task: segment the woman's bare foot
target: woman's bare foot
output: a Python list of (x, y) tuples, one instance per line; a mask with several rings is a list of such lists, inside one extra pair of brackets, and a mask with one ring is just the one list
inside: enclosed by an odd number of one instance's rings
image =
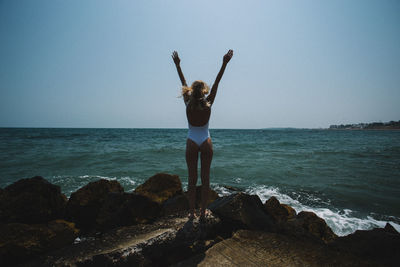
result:
[(193, 220), (198, 218), (199, 217), (198, 215), (198, 211), (194, 210), (189, 212), (189, 217), (188, 215), (189, 219), (189, 220)]
[(196, 214), (194, 212), (190, 212), (188, 217), (189, 219), (189, 221), (193, 221), (196, 217)]
[(209, 216), (211, 214), (210, 210), (206, 209), (205, 210), (201, 210), (200, 213), (200, 221), (205, 221), (205, 218)]

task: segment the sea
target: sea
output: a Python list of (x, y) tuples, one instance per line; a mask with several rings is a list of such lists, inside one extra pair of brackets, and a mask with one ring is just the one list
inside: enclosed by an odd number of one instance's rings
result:
[[(290, 205), (297, 211), (311, 211), (323, 218), (336, 234), (343, 236), (361, 230), (383, 227), (388, 221), (400, 232), (400, 130), (338, 130), (316, 129), (290, 129), (210, 129), (214, 151), (214, 155), (211, 167), (211, 187), (222, 196), (234, 193), (229, 187), (251, 194), (257, 194), (263, 202), (274, 196), (282, 203)], [(88, 183), (100, 179), (117, 180), (127, 192), (131, 192), (150, 177), (159, 172), (179, 175), (184, 188), (187, 189), (187, 169), (185, 159), (187, 129), (128, 129), (38, 128), (0, 128), (0, 187), (3, 188), (22, 178), (29, 178), (38, 175), (61, 187), (62, 192), (67, 196)]]

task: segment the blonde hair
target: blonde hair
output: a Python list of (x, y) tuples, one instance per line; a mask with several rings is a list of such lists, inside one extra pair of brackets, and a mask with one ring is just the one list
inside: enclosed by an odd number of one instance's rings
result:
[(190, 87), (184, 86), (182, 86), (182, 95), (184, 99), (188, 104), (187, 105), (192, 109), (203, 109), (206, 107), (210, 107), (210, 103), (205, 99), (205, 95), (209, 94), (209, 89), (208, 85), (204, 82), (200, 80), (196, 80), (198, 81), (194, 81)]

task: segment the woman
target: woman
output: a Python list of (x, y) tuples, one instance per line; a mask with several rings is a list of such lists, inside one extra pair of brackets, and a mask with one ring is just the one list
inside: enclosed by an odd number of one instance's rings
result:
[(208, 96), (209, 88), (203, 81), (196, 81), (188, 88), (184, 76), (180, 67), (180, 59), (176, 51), (173, 52), (172, 57), (177, 69), (182, 85), (182, 94), (186, 107), (186, 113), (188, 121), (189, 129), (186, 146), (186, 159), (188, 170), (188, 192), (190, 215), (190, 219), (194, 219), (195, 213), (196, 185), (198, 176), (197, 169), (199, 151), (201, 155), (201, 180), (202, 184), (201, 197), (200, 218), (202, 221), (205, 217), (210, 181), (209, 182), (210, 169), (213, 153), (212, 143), (209, 132), (209, 120), (211, 112), (211, 107), (214, 101), (217, 92), (218, 86), (227, 65), (233, 55), (233, 51), (229, 50), (223, 57), (223, 63), (214, 83)]

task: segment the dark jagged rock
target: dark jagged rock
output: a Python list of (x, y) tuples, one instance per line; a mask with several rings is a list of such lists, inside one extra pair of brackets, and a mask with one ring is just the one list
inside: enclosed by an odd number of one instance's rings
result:
[(124, 191), (121, 185), (116, 181), (111, 181), (102, 179), (97, 181), (92, 182), (81, 188), (77, 191), (71, 194), (71, 196), (67, 204), (66, 211), (66, 218), (76, 223), (77, 227), (85, 231), (91, 230), (91, 229), (95, 224), (98, 213), (109, 193), (114, 192), (122, 193)]
[(0, 195), (0, 222), (6, 223), (10, 222), (29, 223), (27, 224), (38, 223), (43, 223), (57, 218), (61, 218), (63, 214), (67, 200), (65, 196), (61, 192), (60, 187), (50, 183), (42, 177), (37, 176), (35, 177), (26, 179), (22, 179), (6, 187)]
[(180, 180), (177, 175), (171, 175), (163, 173), (159, 173), (149, 178), (149, 179), (144, 183), (136, 188), (134, 192), (141, 195), (145, 196), (156, 202), (161, 204), (168, 199), (177, 195), (182, 194), (182, 185)]
[[(271, 198), (263, 205), (258, 196), (240, 193), (216, 199), (208, 207), (212, 212), (202, 224), (197, 219), (189, 222), (187, 217), (188, 201), (180, 186), (175, 186), (178, 182), (158, 184), (157, 190), (140, 189), (159, 201), (153, 201), (143, 194), (125, 193), (117, 181), (100, 180), (89, 184), (72, 194), (68, 206), (68, 215), (76, 220), (86, 231), (79, 241), (73, 243), (78, 231), (73, 224), (62, 220), (51, 221), (44, 224), (0, 223), (0, 266), (20, 264), (24, 266), (211, 266), (219, 265), (290, 266), (398, 266), (400, 251), (400, 235), (389, 223), (384, 228), (367, 231), (358, 231), (345, 237), (337, 237), (327, 225), (325, 221), (312, 212), (300, 212), (297, 216), (293, 209), (279, 202), (276, 198)], [(32, 193), (33, 203), (47, 207), (48, 199), (52, 199), (54, 187), (42, 178), (38, 178), (21, 180), (0, 192), (0, 219), (7, 212), (6, 201), (11, 193), (19, 192), (23, 196), (25, 192)], [(156, 184), (163, 177), (172, 178), (168, 175), (160, 174), (149, 183)], [(29, 183), (35, 184), (33, 192), (43, 192), (44, 197), (33, 194)], [(240, 229), (251, 229), (238, 231), (232, 236), (232, 232)], [(202, 190), (198, 187), (198, 197)], [(30, 197), (21, 197), (25, 201)], [(40, 212), (34, 211), (35, 217)], [(215, 193), (210, 199), (217, 197)]]
[(244, 191), (239, 188), (227, 185), (223, 185), (224, 188), (230, 191), (235, 192), (239, 192)]
[[(219, 197), (217, 192), (210, 188), (208, 195), (208, 197), (207, 206), (217, 199)], [(198, 186), (196, 186), (196, 208), (200, 208), (201, 204), (201, 192), (202, 186), (200, 185)]]
[(291, 207), (287, 205), (283, 204), (282, 205), (276, 197), (271, 197), (270, 199), (265, 202), (264, 206), (268, 214), (278, 223), (283, 223), (290, 219), (295, 218), (296, 215), (296, 211)]
[(189, 209), (189, 202), (186, 195), (182, 194), (170, 198), (164, 202), (162, 206), (163, 214), (165, 215), (169, 215), (188, 211)]
[(330, 244), (330, 247), (341, 252), (348, 252), (370, 261), (389, 266), (399, 266), (400, 258), (400, 234), (391, 226), (388, 223), (385, 228), (377, 228), (370, 230), (358, 230), (352, 234), (337, 238), (334, 242)]
[(326, 243), (331, 242), (337, 238), (337, 236), (326, 223), (323, 219), (319, 217), (313, 212), (302, 211), (293, 219), (288, 220), (286, 224), (284, 225), (286, 233), (297, 236), (302, 236), (307, 237), (307, 236), (319, 239)]
[(384, 228), (386, 232), (394, 234), (399, 234), (399, 233), (390, 223), (386, 223), (385, 227)]
[[(164, 214), (169, 214), (180, 213), (180, 212), (189, 210), (189, 204), (188, 195), (186, 191), (184, 194), (180, 194), (173, 197), (167, 200), (163, 203), (163, 208)], [(201, 204), (201, 190), (202, 186), (200, 185), (196, 187), (196, 199), (195, 206), (196, 208), (200, 208)], [(207, 205), (211, 204), (214, 201), (219, 197), (217, 192), (210, 188)]]
[(161, 209), (161, 205), (144, 196), (130, 193), (109, 193), (104, 201), (104, 202), (98, 213), (96, 221), (96, 228), (102, 230), (102, 231), (114, 228), (120, 226), (134, 225), (140, 223), (149, 223), (155, 220), (155, 218), (159, 216)]
[(196, 254), (202, 253), (221, 239), (217, 237), (220, 220), (212, 215), (209, 215), (204, 223), (200, 223), (198, 220), (188, 221), (187, 214), (186, 215), (171, 217), (164, 217), (159, 219), (152, 224), (138, 225), (123, 227), (115, 229), (97, 237), (84, 239), (80, 242), (50, 253), (35, 262), (30, 262), (27, 266), (167, 266), (191, 257)]
[(261, 201), (257, 195), (250, 195), (243, 193), (237, 193), (237, 194), (226, 196), (218, 199), (209, 205), (209, 209), (214, 213), (229, 227), (233, 230), (234, 229), (242, 228), (247, 229), (262, 230), (273, 231), (275, 228), (272, 218), (265, 212)]
[(78, 232), (73, 223), (62, 220), (54, 220), (56, 221), (51, 221), (46, 224), (33, 224), (33, 225), (17, 223), (1, 224), (0, 227), (0, 260), (1, 266), (9, 266), (18, 264), (31, 258), (52, 250), (57, 249), (72, 244), (74, 240), (77, 236)]

